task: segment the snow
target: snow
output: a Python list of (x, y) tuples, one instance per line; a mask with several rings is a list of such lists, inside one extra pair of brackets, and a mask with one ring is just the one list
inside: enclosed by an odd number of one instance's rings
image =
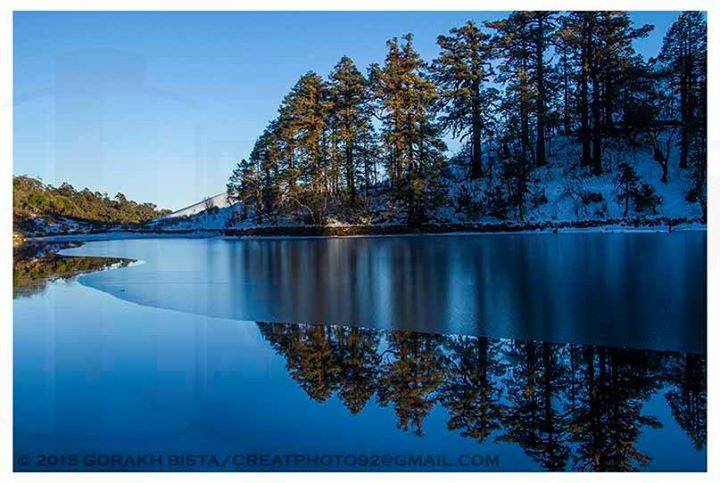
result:
[[(453, 165), (451, 179), (447, 182), (448, 204), (430, 214), (430, 222), (436, 224), (506, 224), (550, 222), (559, 223), (608, 220), (602, 227), (581, 228), (580, 231), (635, 231), (639, 230), (664, 231), (668, 229), (666, 224), (637, 228), (616, 222), (625, 218), (631, 220), (645, 219), (651, 226), (653, 220), (667, 218), (696, 220), (702, 217), (702, 210), (697, 203), (690, 204), (684, 199), (690, 183), (689, 172), (678, 167), (676, 150), (672, 152), (667, 184), (659, 182), (663, 171), (648, 149), (641, 147), (629, 149), (625, 142), (608, 141), (604, 147), (603, 168), (605, 172), (600, 176), (593, 176), (587, 169), (579, 166), (580, 146), (574, 139), (558, 137), (548, 147), (548, 166), (533, 169), (534, 184), (537, 190), (544, 194), (545, 201), (534, 206), (530, 203), (526, 203), (524, 220), (520, 220), (515, 213), (509, 211), (507, 220), (500, 220), (486, 214), (472, 215), (457, 208), (458, 195), (464, 187), (468, 190), (474, 202), (482, 205), (485, 191), (500, 179), (500, 163), (496, 162), (491, 175), (477, 181), (468, 181), (463, 169)], [(159, 233), (174, 235), (191, 234), (206, 236), (228, 229), (238, 230), (256, 227), (252, 219), (240, 220), (237, 215), (241, 205), (230, 203), (225, 193), (220, 193), (150, 222), (136, 230), (125, 227), (105, 227), (110, 231), (118, 231), (118, 236), (155, 236)], [(618, 164), (626, 162), (635, 168), (640, 183), (649, 183), (662, 198), (655, 214), (636, 212), (632, 202), (627, 217), (623, 217), (625, 205), (617, 199), (616, 179)], [(40, 219), (35, 220), (35, 234), (41, 233), (55, 235), (86, 231), (99, 231), (98, 226), (81, 221), (65, 218), (50, 222)], [(395, 207), (381, 199), (374, 199), (365, 223), (380, 226), (403, 225), (402, 215)], [(302, 226), (290, 216), (283, 216), (277, 222), (277, 226), (285, 227)], [(333, 218), (326, 224), (331, 227), (342, 227), (351, 225), (345, 220)], [(697, 229), (705, 224), (693, 223), (685, 227), (676, 226), (672, 229)], [(149, 234), (137, 233), (143, 231), (154, 232)], [(570, 231), (569, 227), (559, 231)]]
[(84, 221), (62, 216), (53, 218), (38, 216), (27, 217), (25, 222), (28, 226), (23, 227), (24, 232), (29, 235), (40, 234), (58, 234), (74, 232), (92, 231), (104, 226), (104, 224)]
[(184, 218), (196, 215), (210, 208), (224, 208), (230, 206), (231, 202), (229, 201), (225, 192), (207, 198), (201, 201), (154, 220), (149, 223), (155, 223), (177, 218)]
[[(684, 199), (689, 186), (688, 171), (677, 168), (677, 152), (672, 154), (667, 185), (660, 182), (662, 171), (649, 150), (641, 148), (631, 149), (624, 143), (608, 143), (605, 147), (603, 163), (604, 174), (595, 177), (585, 168), (579, 167), (580, 145), (568, 138), (559, 138), (549, 145), (548, 165), (533, 170), (537, 187), (543, 191), (547, 201), (535, 207), (526, 206), (525, 221), (552, 221), (559, 222), (588, 220), (619, 219), (624, 217), (624, 204), (617, 199), (616, 177), (619, 163), (626, 162), (634, 167), (640, 183), (647, 183), (654, 187), (656, 192), (662, 199), (656, 214), (636, 212), (631, 201), (627, 218), (700, 218), (703, 212), (697, 203), (691, 204)], [(461, 186), (465, 184), (473, 195), (475, 201), (482, 202), (482, 194), (489, 185), (487, 178), (474, 182), (459, 182), (449, 187), (450, 197), (456, 200)], [(449, 222), (491, 222), (496, 219), (489, 217), (471, 218), (446, 208), (441, 215)], [(586, 204), (582, 202), (581, 195), (590, 193), (601, 195), (603, 201)], [(510, 219), (517, 221), (517, 217), (511, 214)], [(461, 173), (455, 173), (461, 178)]]

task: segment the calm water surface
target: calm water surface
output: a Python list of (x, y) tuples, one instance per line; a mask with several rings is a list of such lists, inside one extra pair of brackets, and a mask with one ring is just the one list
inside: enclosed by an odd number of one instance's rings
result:
[[(40, 289), (15, 294), (15, 454), (31, 456), (24, 469), (357, 470), (704, 470), (706, 457), (705, 232), (672, 233), (451, 236), (285, 240), (149, 239), (94, 242), (62, 252), (66, 255), (137, 259), (144, 262), (52, 282)], [(114, 455), (161, 454), (164, 465), (129, 466), (106, 457)], [(40, 466), (43, 454), (80, 455), (80, 462), (59, 461), (55, 467)], [(192, 463), (186, 458), (170, 464), (169, 455), (211, 455), (225, 462)], [(78, 258), (79, 272), (87, 272), (87, 258)], [(423, 456), (425, 467), (410, 458)]]

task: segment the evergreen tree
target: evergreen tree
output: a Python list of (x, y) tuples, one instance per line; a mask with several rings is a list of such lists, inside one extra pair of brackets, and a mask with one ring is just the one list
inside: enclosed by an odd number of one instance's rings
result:
[[(367, 163), (367, 157), (372, 151), (367, 151), (374, 141), (374, 132), (372, 122), (372, 109), (369, 82), (356, 67), (350, 58), (345, 56), (341, 59), (330, 75), (329, 100), (331, 104), (330, 121), (333, 139), (338, 143), (343, 163), (345, 182), (351, 207), (356, 203), (359, 160), (364, 168)], [(363, 173), (365, 178), (369, 175), (366, 168)]]
[(584, 346), (575, 356), (572, 364), (580, 379), (578, 383), (572, 385), (568, 400), (574, 402), (566, 411), (571, 442), (575, 447), (572, 461), (574, 469), (581, 471), (634, 471), (650, 462), (650, 457), (637, 449), (637, 441), (645, 427), (656, 428), (662, 426), (656, 417), (643, 413), (644, 402), (659, 388), (662, 382), (657, 375), (658, 367), (662, 360), (662, 353), (647, 351), (633, 351), (615, 348)]
[(621, 111), (622, 105), (621, 99), (635, 76), (642, 73), (635, 66), (641, 62), (634, 49), (633, 41), (647, 36), (653, 29), (653, 25), (634, 26), (628, 12), (604, 11), (599, 13), (599, 18), (597, 26), (597, 35), (598, 55), (597, 62), (600, 75), (602, 106), (602, 126), (606, 134), (612, 134), (616, 128), (615, 124), (623, 114)]
[(623, 12), (584, 11), (586, 12), (571, 12), (561, 17), (556, 42), (571, 60), (575, 71), (576, 90), (579, 95), (577, 110), (579, 119), (579, 137), (582, 144), (581, 165), (592, 166), (594, 174), (599, 175), (603, 172), (602, 161), (603, 139), (615, 132), (617, 120), (623, 117), (621, 100), (632, 77), (637, 71), (635, 67), (639, 61), (632, 46), (633, 40), (646, 36), (652, 28), (649, 24), (635, 29), (628, 14)]
[(359, 413), (376, 392), (377, 387), (378, 370), (381, 360), (378, 351), (380, 336), (377, 330), (363, 328), (338, 326), (334, 329), (336, 354), (341, 370), (341, 387), (338, 392), (338, 396), (353, 414)]
[(679, 114), (680, 132), (679, 146), (680, 150), (680, 167), (685, 168), (692, 164), (691, 183), (687, 196), (688, 202), (698, 202), (706, 216), (706, 178), (707, 148), (707, 100), (706, 96), (707, 84), (707, 27), (703, 12), (684, 12), (671, 27), (665, 36), (658, 60), (669, 80)]
[(547, 50), (556, 27), (554, 22), (556, 13), (549, 11), (526, 12), (530, 20), (530, 30), (529, 34), (532, 40), (533, 48), (535, 94), (536, 140), (536, 149), (535, 160), (537, 165), (541, 166), (547, 163), (545, 146), (546, 140), (547, 112), (550, 95), (552, 88), (548, 76), (548, 61), (546, 57)]
[(329, 193), (327, 162), (327, 123), (331, 106), (328, 97), (327, 85), (320, 76), (313, 72), (308, 72), (300, 78), (289, 94), (284, 100), (280, 110), (281, 137), (285, 147), (287, 181), (289, 188), (287, 192), (288, 201), (301, 210), (308, 221), (314, 224), (322, 224), (325, 219)]
[[(412, 46), (412, 36), (387, 41), (388, 52), (382, 65), (372, 65), (367, 79), (347, 56), (341, 59), (326, 81), (312, 71), (303, 75), (282, 102), (277, 117), (257, 141), (251, 154), (236, 167), (227, 185), (229, 197), (242, 203), (245, 216), (252, 214), (257, 223), (277, 222), (279, 215), (314, 224), (324, 224), (330, 215), (349, 222), (381, 218), (416, 224), (443, 219), (435, 209), (445, 203), (450, 186), (442, 134), (448, 133), (464, 145), (454, 158), (469, 161), (469, 178), (488, 177), (482, 188), (485, 200), (478, 200), (465, 186), (462, 195), (471, 212), (505, 215), (511, 207), (523, 220), (528, 202), (542, 203), (543, 193), (534, 194), (535, 168), (547, 163), (547, 150), (556, 132), (575, 135), (580, 145), (580, 165), (597, 176), (610, 170), (616, 179), (625, 174), (609, 163), (604, 149), (618, 142), (628, 151), (644, 146), (650, 149), (661, 170), (660, 182), (669, 182), (674, 140), (678, 140), (680, 164), (689, 178), (686, 200), (706, 210), (707, 121), (706, 110), (707, 55), (705, 14), (685, 11), (668, 31), (657, 60), (647, 61), (635, 52), (633, 42), (647, 35), (653, 26), (634, 26), (627, 12), (591, 11), (558, 13), (521, 11), (485, 24), (493, 33), (492, 37), (471, 21), (438, 37), (440, 53), (429, 68)], [(626, 190), (618, 196), (627, 208), (632, 199), (637, 209), (655, 210), (659, 199), (651, 185), (637, 180), (633, 193)], [(61, 187), (58, 192), (82, 205), (101, 193), (66, 191)], [(131, 209), (132, 203), (118, 198), (107, 202)]]
[(567, 438), (567, 418), (564, 412), (559, 410), (558, 400), (565, 383), (564, 367), (557, 360), (558, 345), (531, 342), (514, 342), (509, 349), (507, 358), (512, 364), (506, 381), (509, 399), (504, 414), (504, 434), (497, 439), (501, 441), (518, 443), (528, 455), (537, 461), (547, 470), (556, 471), (563, 470), (567, 464), (570, 453)]
[(627, 216), (630, 200), (634, 198), (637, 192), (639, 179), (633, 167), (624, 162), (619, 165), (619, 170), (616, 178), (617, 196), (618, 201), (622, 202), (624, 206), (624, 210), (623, 217)]
[(508, 120), (519, 125), (519, 142), (523, 160), (527, 163), (532, 155), (531, 150), (530, 114), (533, 106), (532, 77), (532, 65), (533, 47), (531, 35), (531, 24), (529, 16), (524, 12), (513, 12), (505, 19), (489, 22), (485, 25), (495, 30), (493, 41), (494, 46), (502, 60), (498, 68), (499, 73), (497, 79), (505, 85), (504, 99), (502, 104), (504, 109), (510, 112)]
[(554, 74), (560, 87), (561, 94), (560, 109), (561, 109), (562, 129), (563, 134), (570, 135), (574, 129), (576, 109), (573, 100), (573, 95), (579, 93), (575, 81), (578, 64), (576, 55), (578, 42), (578, 33), (567, 26), (571, 25), (570, 18), (566, 15), (558, 16), (558, 24), (552, 39), (553, 44), (558, 56), (558, 60)]
[(227, 185), (227, 195), (229, 200), (241, 203), (243, 217), (247, 217), (249, 213), (248, 209), (252, 210), (256, 223), (263, 223), (268, 216), (275, 221), (282, 203), (282, 188), (281, 155), (278, 139), (277, 122), (272, 121), (255, 143), (248, 160), (243, 160), (237, 165), (232, 174)]
[(700, 451), (706, 446), (707, 432), (707, 366), (705, 357), (701, 354), (689, 353), (674, 355), (675, 362), (672, 366), (668, 378), (672, 388), (665, 395), (673, 416), (680, 426), (690, 437), (696, 450)]
[(702, 111), (702, 95), (706, 76), (707, 54), (706, 31), (706, 22), (702, 12), (684, 12), (671, 27), (665, 36), (658, 58), (672, 80), (671, 85), (678, 99), (681, 127), (680, 150), (680, 167), (687, 167), (693, 129), (700, 123), (704, 124), (706, 120), (699, 118)]
[(480, 30), (473, 21), (468, 21), (464, 26), (450, 30), (449, 35), (438, 36), (437, 42), (441, 49), (439, 56), (432, 64), (432, 78), (440, 90), (442, 103), (445, 109), (441, 121), (444, 127), (449, 128), (453, 136), (463, 141), (469, 136), (471, 149), (470, 178), (478, 178), (483, 175), (482, 144), (492, 122), (491, 115), (492, 106), (498, 95), (497, 89), (486, 86), (492, 75), (493, 48), (490, 35)]
[(375, 65), (370, 68), (374, 94), (377, 100), (377, 114), (383, 125), (382, 134), (387, 163), (387, 170), (394, 193), (403, 206), (408, 225), (423, 222), (428, 209), (437, 202), (442, 187), (439, 183), (445, 161), (443, 154), (446, 148), (440, 137), (440, 130), (436, 121), (438, 95), (434, 85), (425, 74), (425, 64), (412, 46), (412, 36), (407, 34), (402, 45), (394, 38), (387, 42), (389, 51), (382, 67)]
[(502, 73), (499, 77), (506, 85), (507, 107), (517, 110), (517, 117), (520, 123), (520, 139), (524, 157), (531, 149), (531, 115), (534, 115), (534, 124), (535, 142), (532, 154), (536, 165), (543, 165), (547, 163), (546, 148), (548, 109), (549, 102), (554, 87), (551, 82), (547, 52), (554, 34), (556, 13), (548, 11), (538, 12), (523, 11), (514, 13), (504, 20), (485, 23), (496, 31), (494, 42), (504, 61), (498, 69)]

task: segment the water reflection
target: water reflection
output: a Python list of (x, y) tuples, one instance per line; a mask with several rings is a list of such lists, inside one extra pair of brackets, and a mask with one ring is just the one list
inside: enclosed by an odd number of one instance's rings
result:
[(145, 305), (222, 318), (282, 322), (337, 323), (377, 329), (459, 334), (679, 351), (704, 352), (706, 315), (706, 234), (702, 232), (671, 233), (569, 233), (554, 235), (491, 235), (279, 240), (255, 239), (223, 240), (119, 240), (91, 243), (68, 253), (140, 259), (147, 263), (127, 270), (108, 271), (83, 277), (82, 283), (121, 298)]
[(110, 268), (116, 268), (128, 266), (132, 260), (118, 258), (70, 256), (64, 256), (56, 254), (57, 250), (79, 245), (67, 243), (50, 244), (40, 243), (27, 243), (13, 249), (13, 298), (26, 297), (43, 292), (49, 283), (56, 280), (71, 280), (80, 274), (93, 272)]
[(659, 419), (647, 412), (647, 403), (654, 394), (663, 393), (677, 424), (692, 440), (697, 451), (703, 450), (706, 439), (706, 364), (704, 355), (697, 354), (487, 338), (470, 336), (428, 334), (404, 331), (388, 332), (354, 327), (269, 323), (260, 322), (258, 326), (263, 336), (286, 361), (291, 376), (313, 400), (323, 402), (336, 395), (352, 414), (360, 412), (372, 398), (394, 411), (397, 428), (422, 436), (424, 419), (439, 404), (447, 413), (447, 428), (480, 443), (488, 440), (517, 444), (538, 464), (547, 470), (630, 471), (640, 469), (652, 458), (637, 448), (638, 438), (645, 429), (662, 427)]

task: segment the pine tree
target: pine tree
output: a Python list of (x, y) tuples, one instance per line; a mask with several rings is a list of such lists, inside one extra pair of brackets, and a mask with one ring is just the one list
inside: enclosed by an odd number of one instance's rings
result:
[(497, 89), (486, 86), (492, 75), (493, 48), (490, 35), (480, 30), (473, 21), (468, 21), (464, 26), (450, 30), (449, 35), (438, 36), (437, 42), (441, 49), (439, 56), (432, 64), (432, 79), (438, 87), (445, 110), (441, 120), (443, 127), (449, 128), (453, 136), (463, 141), (469, 136), (471, 149), (470, 177), (474, 179), (483, 176), (482, 145), (490, 123), (490, 112), (498, 94)]
[(535, 94), (536, 138), (536, 152), (535, 157), (536, 165), (541, 166), (547, 163), (545, 146), (546, 140), (547, 112), (551, 88), (548, 77), (548, 61), (546, 57), (547, 50), (555, 29), (555, 19), (556, 13), (551, 11), (526, 12), (530, 20), (530, 35), (533, 45), (534, 74)]
[(438, 183), (445, 161), (443, 153), (445, 149), (436, 120), (438, 94), (433, 83), (424, 74), (425, 64), (412, 46), (412, 36), (407, 34), (401, 46), (395, 37), (387, 43), (389, 51), (382, 67), (375, 65), (371, 67), (371, 78), (375, 97), (377, 101), (377, 114), (383, 123), (382, 135), (391, 185), (396, 196), (402, 203), (407, 216), (406, 221), (411, 224), (422, 222), (427, 214), (427, 209), (436, 202), (440, 187)]
[(527, 163), (531, 155), (530, 128), (530, 115), (533, 103), (531, 61), (533, 53), (532, 40), (530, 34), (531, 29), (529, 16), (523, 12), (514, 12), (505, 19), (486, 23), (486, 25), (496, 31), (493, 40), (494, 45), (502, 60), (499, 66), (498, 81), (505, 83), (505, 98), (503, 104), (505, 108), (512, 111), (509, 118), (518, 120), (519, 126), (519, 141), (523, 158)]
[(684, 12), (671, 27), (665, 36), (658, 60), (668, 77), (676, 99), (680, 125), (680, 156), (679, 167), (685, 168), (692, 163), (691, 186), (686, 198), (691, 202), (699, 202), (705, 215), (706, 210), (705, 189), (707, 156), (706, 152), (707, 138), (706, 94), (707, 84), (707, 27), (703, 12)]
[(630, 200), (634, 198), (637, 192), (639, 179), (633, 167), (624, 162), (619, 165), (619, 170), (616, 178), (617, 196), (618, 201), (622, 202), (624, 206), (624, 211), (623, 216), (626, 217), (628, 213)]
[(706, 22), (701, 12), (684, 12), (671, 27), (665, 36), (661, 50), (658, 57), (672, 78), (672, 86), (678, 97), (681, 126), (680, 155), (680, 167), (687, 167), (691, 139), (691, 132), (699, 121), (704, 124), (704, 119), (697, 119), (703, 106), (700, 99), (706, 77), (707, 59)]
[(328, 115), (331, 107), (328, 97), (327, 86), (321, 77), (313, 72), (308, 72), (300, 78), (289, 94), (283, 101), (280, 111), (280, 136), (285, 147), (286, 169), (289, 201), (304, 212), (310, 222), (316, 224), (324, 223), (328, 198), (328, 182), (326, 164), (326, 140)]
[[(438, 37), (439, 55), (429, 68), (413, 47), (411, 36), (390, 40), (384, 64), (371, 66), (367, 79), (347, 56), (342, 58), (326, 81), (311, 71), (301, 78), (282, 102), (277, 117), (262, 134), (249, 157), (238, 164), (228, 183), (228, 196), (242, 202), (247, 215), (253, 213), (258, 223), (277, 222), (277, 216), (298, 217), (306, 223), (321, 224), (331, 215), (350, 222), (372, 207), (403, 213), (408, 224), (427, 222), (434, 208), (444, 203), (448, 184), (443, 133), (448, 133), (464, 144), (455, 158), (469, 160), (469, 178), (487, 175), (486, 209), (504, 216), (511, 207), (522, 220), (530, 203), (544, 202), (533, 169), (547, 163), (546, 149), (557, 131), (576, 136), (581, 146), (580, 164), (596, 176), (612, 169), (603, 152), (611, 142), (623, 143), (630, 150), (643, 145), (650, 149), (662, 172), (660, 182), (669, 182), (673, 142), (678, 139), (680, 164), (689, 178), (686, 201), (699, 204), (706, 214), (707, 117), (706, 112), (707, 54), (705, 15), (685, 11), (666, 34), (658, 59), (647, 61), (633, 50), (633, 42), (647, 35), (653, 26), (634, 26), (627, 12), (592, 11), (559, 13), (515, 11), (503, 19), (484, 24), (494, 32), (491, 36), (471, 21)], [(655, 210), (659, 199), (649, 184), (638, 181), (633, 194), (622, 197), (624, 203)], [(81, 192), (79, 198), (93, 195)]]
[(635, 29), (628, 14), (624, 12), (585, 11), (568, 13), (560, 18), (557, 42), (570, 57), (576, 73), (575, 79), (578, 98), (579, 136), (582, 146), (581, 165), (592, 166), (594, 175), (602, 174), (602, 161), (603, 139), (614, 133), (617, 120), (622, 114), (620, 100), (630, 79), (636, 69), (638, 60), (632, 45), (633, 40), (647, 35), (652, 28), (648, 24)]
[(569, 18), (566, 14), (558, 18), (558, 27), (555, 31), (552, 41), (555, 49), (558, 54), (558, 61), (555, 74), (561, 91), (561, 105), (562, 133), (569, 136), (573, 130), (575, 109), (572, 99), (573, 94), (577, 94), (578, 90), (574, 85), (573, 81), (574, 77), (574, 72), (577, 68), (576, 47), (578, 43), (577, 32), (567, 27)]
[(278, 143), (278, 121), (272, 121), (255, 143), (248, 159), (244, 159), (236, 166), (228, 183), (227, 188), (228, 199), (241, 203), (244, 216), (249, 216), (248, 208), (252, 209), (257, 224), (263, 223), (266, 217), (270, 217), (275, 221), (282, 202), (282, 191), (281, 154)]
[[(330, 82), (328, 95), (331, 106), (330, 117), (330, 123), (333, 139), (337, 141), (343, 161), (345, 184), (347, 188), (349, 201), (351, 206), (355, 204), (357, 193), (356, 183), (358, 176), (358, 161), (362, 161), (365, 168), (367, 149), (374, 140), (374, 132), (372, 122), (372, 108), (369, 82), (356, 67), (351, 59), (346, 56), (341, 59), (330, 75)], [(365, 171), (364, 178), (369, 175)]]
[[(499, 79), (506, 84), (507, 106), (518, 111), (518, 117), (521, 128), (520, 139), (523, 152), (526, 157), (531, 150), (536, 165), (541, 166), (547, 163), (546, 151), (548, 108), (554, 87), (549, 76), (549, 66), (547, 53), (556, 28), (555, 21), (556, 13), (548, 11), (540, 12), (514, 12), (506, 19), (494, 22), (485, 23), (496, 31), (494, 42), (504, 61), (499, 68), (500, 74)], [(534, 150), (531, 146), (531, 117), (534, 113)]]
[(239, 203), (239, 206), (242, 211), (242, 219), (246, 219), (250, 215), (248, 208), (252, 207), (256, 224), (262, 223), (264, 210), (262, 204), (262, 200), (260, 184), (257, 174), (257, 166), (245, 159), (242, 159), (233, 171), (227, 185), (227, 196), (230, 201), (234, 203)]
[(605, 134), (613, 134), (622, 105), (620, 101), (629, 84), (638, 72), (636, 66), (641, 63), (631, 43), (636, 39), (646, 37), (654, 27), (650, 25), (634, 27), (628, 12), (604, 11), (600, 12), (597, 26), (598, 66), (600, 73), (602, 104), (602, 124)]

